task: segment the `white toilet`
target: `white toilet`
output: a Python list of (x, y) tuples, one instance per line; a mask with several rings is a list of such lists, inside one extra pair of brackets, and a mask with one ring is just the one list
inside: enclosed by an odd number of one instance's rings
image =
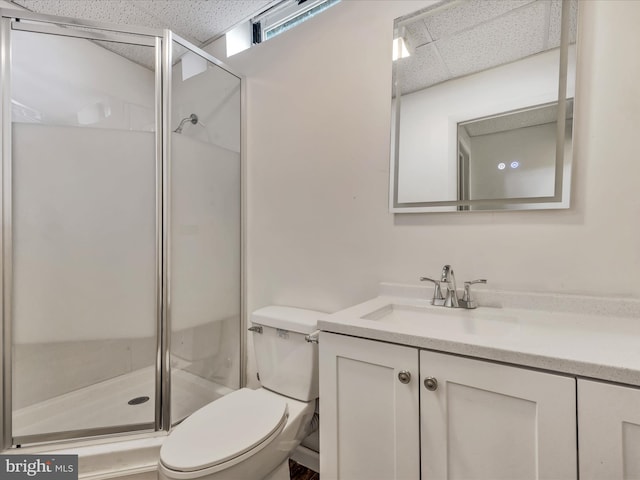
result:
[(313, 429), (312, 424), (318, 393), (318, 366), (317, 343), (310, 342), (304, 337), (316, 331), (317, 320), (325, 313), (289, 307), (271, 306), (255, 311), (251, 317), (255, 355), (262, 386), (259, 390), (239, 389), (199, 409), (172, 430), (161, 448), (158, 471), (160, 480), (202, 479), (209, 480), (289, 480), (288, 458), (290, 454)]

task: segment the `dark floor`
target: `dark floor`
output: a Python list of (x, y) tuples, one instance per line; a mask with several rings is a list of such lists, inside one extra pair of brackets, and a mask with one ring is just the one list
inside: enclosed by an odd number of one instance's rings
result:
[(312, 471), (301, 465), (289, 459), (290, 475), (291, 480), (320, 480), (319, 473)]

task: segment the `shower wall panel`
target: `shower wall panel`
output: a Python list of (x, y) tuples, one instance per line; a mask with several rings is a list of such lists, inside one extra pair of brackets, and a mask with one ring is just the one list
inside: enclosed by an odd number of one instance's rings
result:
[(152, 133), (84, 128), (47, 125), (29, 124), (14, 124), (14, 324), (14, 408), (20, 408), (154, 363), (155, 341), (154, 240), (155, 236), (153, 163), (154, 141)]

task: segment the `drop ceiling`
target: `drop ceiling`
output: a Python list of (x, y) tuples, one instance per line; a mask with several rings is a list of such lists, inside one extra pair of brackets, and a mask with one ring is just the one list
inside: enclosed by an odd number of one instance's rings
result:
[[(561, 0), (469, 0), (465, 1), (444, 1), (434, 9), (430, 9), (399, 19), (396, 35), (404, 37), (412, 56), (397, 60), (396, 68), (403, 95), (452, 79), (478, 72), (558, 47), (560, 42), (560, 24)], [(577, 2), (572, 1), (571, 41), (576, 42), (576, 16)]]
[(14, 4), (35, 12), (118, 24), (159, 28), (169, 28), (180, 36), (199, 46), (203, 45), (224, 33), (234, 26), (265, 10), (269, 6), (275, 3), (274, 0), (11, 0)]

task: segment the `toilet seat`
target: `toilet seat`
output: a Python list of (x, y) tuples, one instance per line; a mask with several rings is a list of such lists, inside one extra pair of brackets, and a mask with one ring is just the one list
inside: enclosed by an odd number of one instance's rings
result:
[(255, 390), (244, 388), (233, 392), (209, 404), (195, 412), (173, 430), (161, 448), (160, 459), (162, 466), (175, 472), (193, 472), (205, 470), (213, 471), (229, 467), (268, 445), (270, 441), (276, 438), (287, 422), (288, 410), (286, 400), (275, 396), (269, 397), (257, 394)]

